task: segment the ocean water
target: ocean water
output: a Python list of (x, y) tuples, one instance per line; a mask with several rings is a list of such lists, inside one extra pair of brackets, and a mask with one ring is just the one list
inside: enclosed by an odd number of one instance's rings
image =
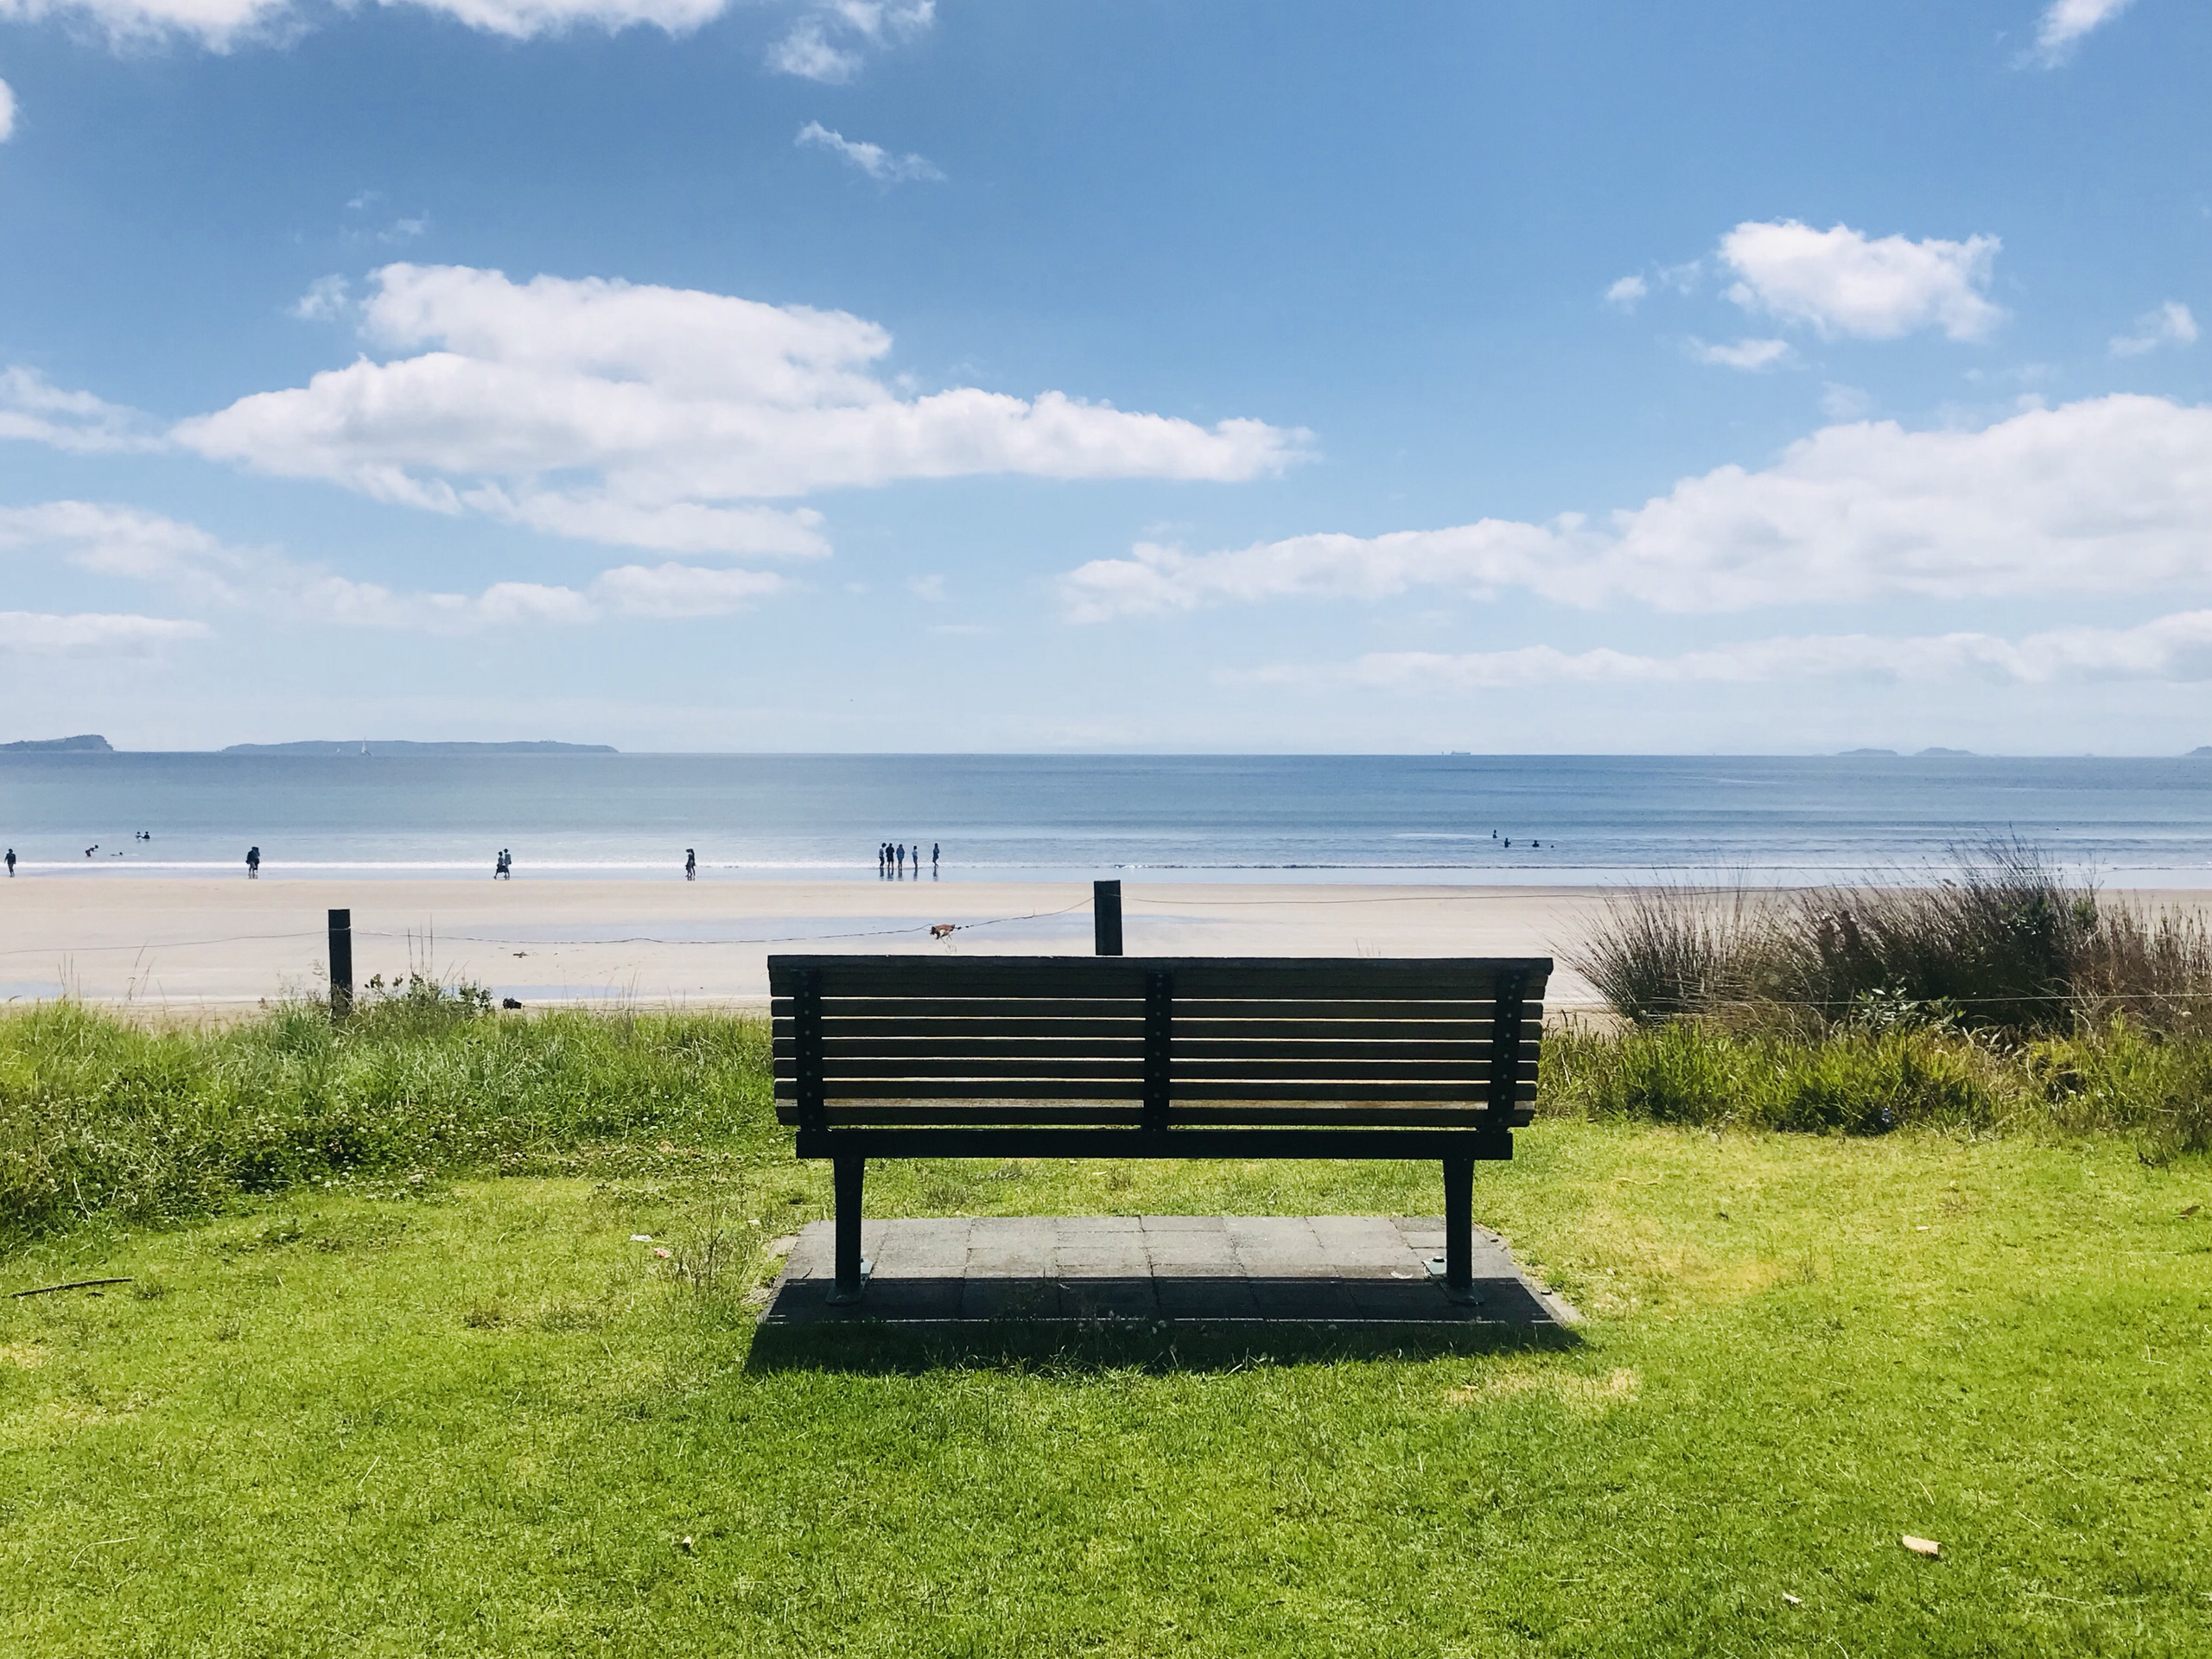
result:
[(944, 880), (1126, 874), (1131, 879), (1549, 883), (1630, 880), (1662, 872), (1780, 882), (1919, 868), (1991, 836), (2016, 836), (2112, 884), (2212, 887), (2212, 760), (1925, 758), (692, 756), (641, 755), (339, 756), (0, 754), (0, 836), (34, 875), (237, 870), (250, 843), (261, 847), (266, 874), (487, 874), (499, 848), (513, 849), (518, 879), (669, 874), (695, 847), (706, 879), (810, 875), (874, 880), (877, 843), (941, 844)]

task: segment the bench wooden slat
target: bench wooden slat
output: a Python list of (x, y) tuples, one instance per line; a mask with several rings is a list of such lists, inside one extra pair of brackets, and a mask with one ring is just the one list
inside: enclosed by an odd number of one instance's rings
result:
[[(856, 1098), (983, 1100), (1031, 1098), (1065, 1100), (1141, 1100), (1143, 1083), (1090, 1079), (1015, 1078), (959, 1080), (955, 1090), (944, 1078), (853, 1080), (866, 1086), (868, 1094), (832, 1094), (826, 1105), (842, 1105)], [(1392, 1083), (1350, 1081), (1326, 1083), (1294, 1093), (1306, 1101), (1433, 1101), (1481, 1105), (1486, 1098), (1486, 1084), (1452, 1084), (1425, 1082)], [(1287, 1089), (1283, 1080), (1198, 1083), (1175, 1088), (1173, 1101), (1265, 1100), (1282, 1097)], [(779, 1079), (774, 1096), (779, 1100), (794, 1099), (792, 1086)], [(1516, 1099), (1533, 1098), (1533, 1091), (1516, 1085)]]
[(1000, 1059), (977, 1055), (966, 1060), (912, 1057), (906, 1059), (826, 1059), (823, 1064), (823, 1084), (833, 1096), (854, 1093), (845, 1084), (859, 1084), (878, 1077), (897, 1077), (904, 1082), (940, 1082), (951, 1098), (969, 1092), (966, 1084), (976, 1084), (985, 1094), (997, 1084), (1017, 1084), (1026, 1077), (1101, 1077), (1108, 1082), (1136, 1082), (1144, 1073), (1144, 1062), (1133, 1057), (1123, 1059), (1023, 1059), (1012, 1054)]
[[(1359, 1076), (1489, 1079), (1495, 1067), (1486, 1056), (1475, 1065), (1460, 1056), (1387, 1056), (1363, 1046), (1346, 1046), (1342, 1055), (1323, 1052), (1332, 1046), (1315, 1045), (1313, 1054), (1288, 1053), (1274, 1049), (1243, 1055), (1178, 1056), (1171, 1074), (1171, 1088), (1187, 1079), (1283, 1076), (1322, 1077)], [(1010, 1073), (1077, 1076), (1103, 1072), (1121, 1077), (1141, 1070), (1141, 1055), (1128, 1054), (1013, 1052), (994, 1045), (967, 1053), (935, 1052), (896, 1055), (830, 1054), (823, 1060), (823, 1075), (829, 1082), (873, 1076), (943, 1077)], [(778, 1083), (796, 1081), (799, 1071), (795, 1058), (778, 1055), (771, 1065)], [(1539, 1060), (1525, 1046), (1510, 1064), (1522, 1076), (1535, 1077)]]
[[(825, 998), (824, 1007), (835, 1009), (840, 1018), (1052, 1018), (1142, 1020), (1142, 997), (1125, 995), (1077, 997), (1009, 995), (983, 996), (925, 995)], [(771, 1017), (779, 1023), (789, 1019), (794, 1007), (790, 998), (779, 996), (771, 999)]]
[[(1247, 1001), (1273, 997), (1480, 1000), (1494, 995), (1501, 963), (1491, 958), (1297, 958), (936, 957), (790, 956), (770, 959), (772, 994), (789, 996), (798, 972), (815, 971), (824, 1002), (852, 998), (899, 999), (925, 976), (930, 995), (938, 999), (964, 997), (1142, 998), (1147, 972), (1172, 974), (1177, 999)], [(1533, 995), (1541, 988), (1532, 979), (1528, 989)]]
[(1348, 1041), (1440, 1040), (1486, 1043), (1492, 1030), (1487, 1003), (1480, 1018), (1451, 1012), (1431, 1018), (1327, 1019), (1287, 1018), (1277, 1015), (1256, 1018), (1220, 1018), (1185, 1013), (1179, 1007), (1174, 1026), (1176, 1039), (1220, 1039), (1295, 1041), (1325, 1039)]
[[(1122, 1038), (1134, 1041), (1141, 1039), (1142, 1022), (1139, 1013), (1122, 1017), (950, 1017), (942, 1015), (901, 1018), (876, 1016), (854, 1017), (839, 1011), (832, 1015), (834, 1031), (847, 1039), (858, 1036), (933, 1040), (945, 1037)], [(787, 1034), (787, 1026), (780, 1024), (776, 1027), (779, 1039)]]
[[(1179, 1009), (1173, 1023), (1176, 1040), (1239, 1040), (1248, 1042), (1355, 1041), (1383, 1043), (1417, 1040), (1488, 1042), (1492, 1033), (1491, 1020), (1454, 1014), (1424, 1020), (1316, 1020), (1299, 1019), (1235, 1020), (1184, 1017)], [(1141, 1019), (958, 1019), (938, 1017), (905, 1020), (849, 1018), (833, 1011), (826, 1015), (825, 1033), (830, 1039), (848, 1043), (863, 1039), (923, 1043), (975, 1039), (1141, 1040)], [(793, 1037), (789, 1021), (773, 1027), (774, 1040), (788, 1046)]]
[[(1450, 1062), (1487, 1069), (1493, 1056), (1490, 1041), (1351, 1041), (1310, 1039), (1193, 1039), (1177, 1030), (1172, 1039), (1171, 1058), (1174, 1066), (1245, 1059), (1367, 1060), (1380, 1062)], [(938, 1038), (886, 1038), (846, 1035), (842, 1025), (823, 1040), (825, 1062), (833, 1072), (840, 1060), (852, 1058), (893, 1060), (903, 1057), (1103, 1059), (1141, 1058), (1141, 1047), (1135, 1039), (1063, 1039), (952, 1035)], [(774, 1045), (773, 1059), (795, 1064), (796, 1044), (785, 1042)]]
[[(979, 1124), (1000, 1126), (1029, 1123), (1056, 1125), (1133, 1125), (1141, 1122), (1141, 1105), (995, 1103), (988, 1105), (960, 1101), (952, 1110), (925, 1103), (872, 1101), (832, 1104), (825, 1112), (828, 1128), (845, 1127)], [(1318, 1106), (1306, 1101), (1231, 1105), (1196, 1105), (1176, 1109), (1172, 1122), (1189, 1126), (1331, 1124), (1421, 1128), (1494, 1128), (1488, 1109), (1414, 1103), (1342, 1103)], [(787, 1125), (798, 1122), (795, 1109), (779, 1108), (779, 1120)]]
[[(975, 1099), (993, 1101), (1019, 1099), (1137, 1101), (1143, 1097), (1142, 1082), (1033, 1079), (970, 1080), (949, 1095), (952, 1100)], [(856, 1093), (838, 1098), (833, 1103), (842, 1105), (853, 1099), (944, 1100), (949, 1093), (944, 1079), (916, 1080), (867, 1080), (868, 1092), (864, 1096)], [(774, 1096), (779, 1101), (795, 1098), (791, 1084), (779, 1078)]]

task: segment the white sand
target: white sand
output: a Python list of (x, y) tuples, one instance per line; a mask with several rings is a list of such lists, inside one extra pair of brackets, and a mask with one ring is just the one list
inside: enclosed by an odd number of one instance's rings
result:
[[(219, 1012), (296, 994), (320, 994), (326, 969), (326, 911), (337, 905), (353, 910), (356, 986), (427, 965), (448, 979), (471, 979), (531, 1005), (625, 1000), (643, 1005), (756, 1005), (766, 997), (766, 958), (772, 951), (1089, 954), (1092, 927), (1088, 883), (667, 880), (431, 880), (43, 876), (0, 880), (0, 996), (16, 1002), (60, 995), (182, 1014)], [(1558, 955), (1573, 945), (1600, 901), (1593, 889), (1124, 883), (1125, 947), (1130, 955)], [(1587, 986), (1562, 969), (1548, 1000), (1555, 1007), (1592, 1003)], [(960, 925), (943, 943), (929, 938), (930, 924)]]
[[(1088, 883), (669, 880), (312, 880), (39, 874), (0, 880), (0, 999), (15, 1003), (61, 995), (185, 1016), (248, 1007), (292, 995), (321, 995), (326, 968), (326, 914), (335, 905), (353, 910), (356, 986), (427, 967), (450, 982), (467, 978), (531, 1006), (555, 1003), (719, 1006), (761, 1004), (770, 952), (926, 952), (959, 954), (1090, 954), (1093, 941)], [(1567, 955), (1603, 906), (1603, 890), (1592, 888), (1124, 883), (1125, 947), (1130, 955), (1376, 956)], [(1597, 1007), (1589, 986), (1562, 964), (1546, 999), (1554, 1008)], [(2139, 902), (2206, 907), (2206, 893), (2146, 891), (2124, 895)], [(930, 939), (931, 923), (959, 925), (943, 943)]]

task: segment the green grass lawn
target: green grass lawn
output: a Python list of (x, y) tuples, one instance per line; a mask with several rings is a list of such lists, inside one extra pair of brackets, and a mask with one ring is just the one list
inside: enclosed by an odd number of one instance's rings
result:
[[(1577, 1346), (1465, 1352), (1077, 1353), (1060, 1361), (772, 1369), (748, 1363), (760, 1240), (824, 1213), (826, 1175), (764, 1145), (694, 1151), (655, 1139), (575, 1174), (412, 1182), (391, 1173), (242, 1200), (211, 1220), (153, 1230), (80, 1224), (0, 1256), (0, 1288), (115, 1274), (133, 1285), (0, 1302), (0, 1649), (10, 1654), (1738, 1654), (2212, 1653), (2212, 1165), (2196, 1156), (2152, 1167), (2117, 1138), (2072, 1145), (1909, 1134), (1860, 1140), (1559, 1121), (1525, 1131), (1516, 1162), (1478, 1175), (1478, 1212), (1589, 1315)], [(887, 1166), (869, 1182), (874, 1212), (1437, 1211), (1434, 1173), (1414, 1167), (1032, 1164)], [(1904, 1532), (1941, 1540), (1937, 1560), (1901, 1549)]]

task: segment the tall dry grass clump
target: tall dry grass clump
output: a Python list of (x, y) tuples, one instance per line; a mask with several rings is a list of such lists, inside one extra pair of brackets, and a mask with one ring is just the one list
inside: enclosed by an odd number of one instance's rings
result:
[(1866, 1133), (1913, 1122), (1983, 1130), (2032, 1122), (2069, 1132), (2117, 1131), (2135, 1135), (2148, 1158), (2212, 1150), (2212, 934), (2197, 915), (2170, 907), (2148, 911), (2065, 876), (2025, 844), (2008, 840), (1974, 849), (1939, 874), (1790, 892), (1660, 885), (1614, 896), (1590, 941), (1567, 957), (1630, 1027), (1616, 1038), (1575, 1033), (1547, 1054), (1552, 1108), (1599, 1115)]
[(1623, 1018), (1640, 1026), (1686, 1017), (1759, 1027), (1936, 1022), (2024, 1036), (2061, 1033), (2123, 1017), (2140, 1028), (2179, 1035), (2202, 1030), (2212, 1018), (2212, 938), (2197, 917), (2171, 909), (2147, 912), (2064, 875), (2024, 843), (2002, 841), (1972, 850), (1943, 874), (1787, 892), (1656, 885), (1612, 897), (1590, 942), (1567, 957)]

